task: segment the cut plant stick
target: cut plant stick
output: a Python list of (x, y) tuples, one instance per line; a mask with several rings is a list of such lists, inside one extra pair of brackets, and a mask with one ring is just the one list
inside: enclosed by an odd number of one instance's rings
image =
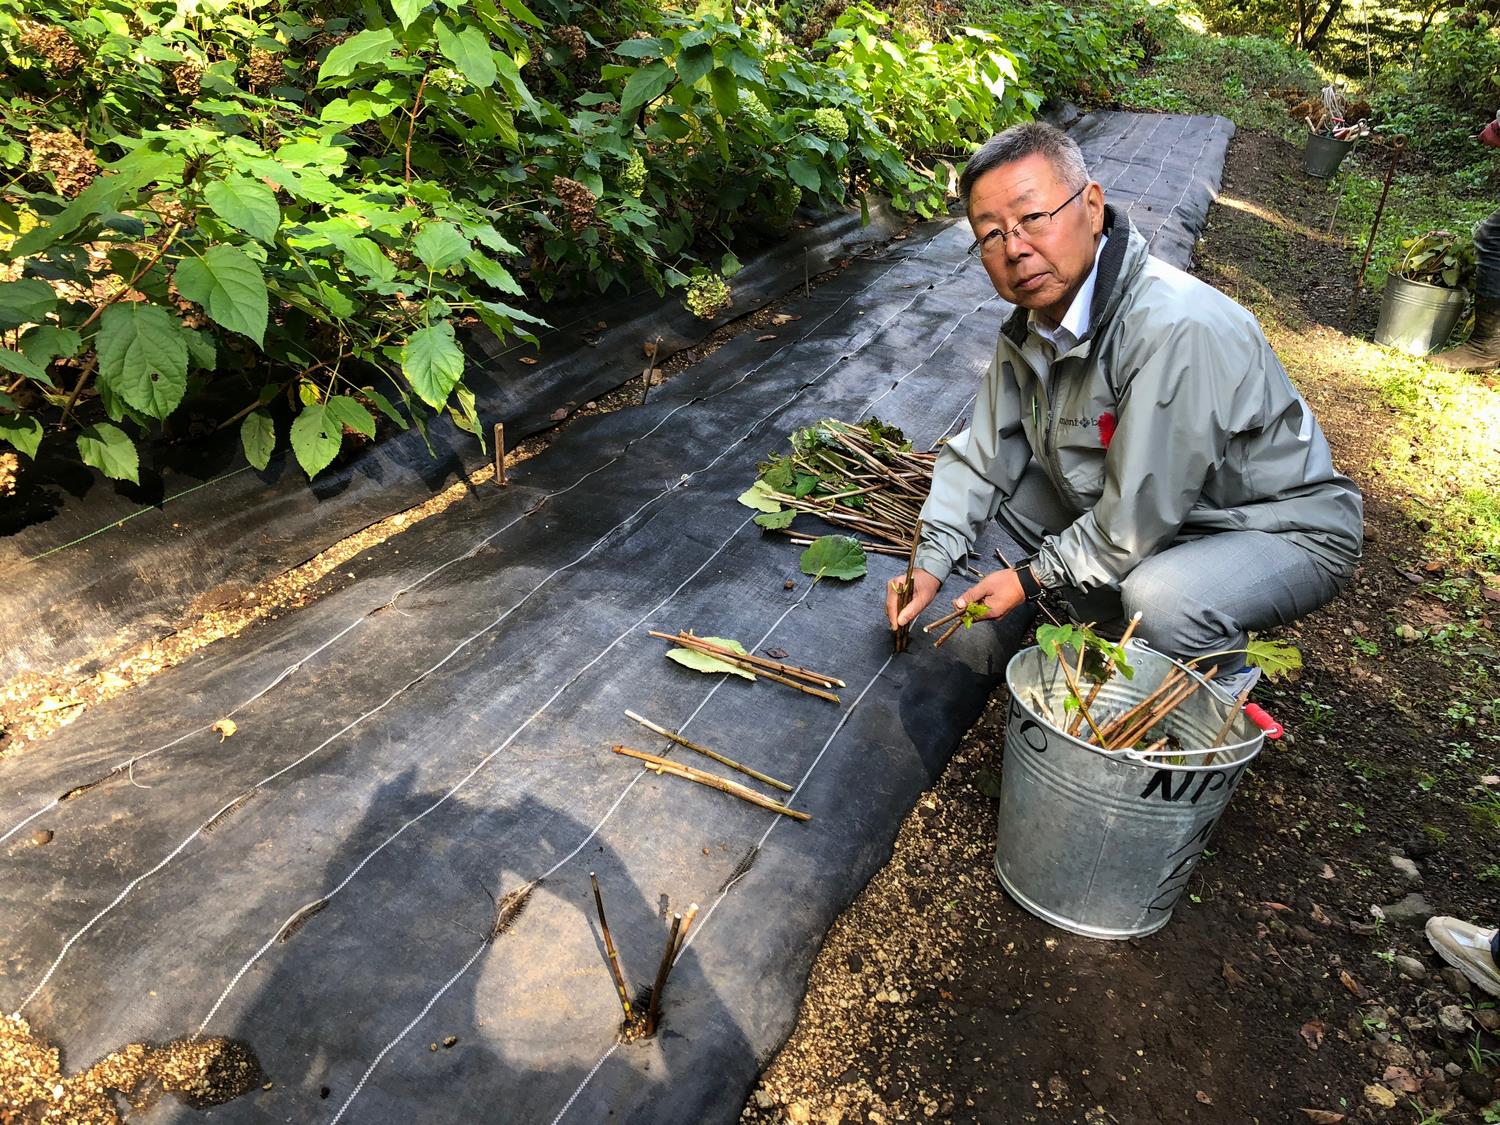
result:
[(956, 631), (964, 624), (961, 615), (958, 619), (953, 621), (934, 643), (934, 648), (941, 648), (944, 643), (951, 638)]
[(699, 910), (699, 904), (695, 902), (690, 904), (688, 909), (683, 918), (683, 922), (674, 954), (674, 959), (680, 955), (687, 941), (689, 932)]
[[(1136, 719), (1142, 713), (1154, 705), (1165, 695), (1179, 686), (1186, 677), (1186, 673), (1179, 669), (1174, 668), (1154, 690), (1144, 699), (1126, 711), (1108, 720), (1102, 728), (1104, 744)], [(1092, 735), (1089, 741), (1093, 741)]]
[[(897, 592), (897, 616), (908, 607), (914, 593), (914, 582), (915, 562), (920, 543), (921, 533), (921, 525), (919, 521), (913, 535), (903, 581)], [(893, 631), (893, 650), (898, 653), (906, 651), (909, 642), (910, 622), (897, 626)]]
[(848, 685), (840, 679), (788, 664), (764, 658), (752, 653), (742, 653), (700, 637), (688, 631), (680, 631), (676, 634), (669, 634), (651, 629), (648, 634), (653, 637), (667, 640), (730, 660), (749, 664), (758, 670), (763, 669), (803, 680), (815, 686), (844, 688)]
[(667, 729), (645, 718), (631, 710), (626, 710), (625, 715), (629, 718), (670, 741), (694, 751), (759, 781), (785, 792), (793, 792), (792, 786), (748, 767), (740, 763), (686, 739), (676, 732)]
[(1251, 688), (1247, 687), (1234, 702), (1230, 708), (1214, 740), (1211, 744), (1211, 748), (1217, 749), (1223, 745), (1236, 718), (1243, 710), (1251, 692)]
[(1149, 712), (1114, 740), (1108, 749), (1123, 749), (1138, 741), (1196, 692), (1203, 682), (1212, 679), (1217, 672), (1216, 665), (1199, 678), (1187, 677), (1187, 683), (1158, 704)]
[(626, 1022), (629, 1023), (633, 1018), (628, 989), (616, 950), (607, 923), (599, 884), (596, 873), (591, 872), (590, 877), (602, 935), (612, 975), (615, 982)]
[[(1119, 644), (1122, 649), (1128, 644), (1140, 622), (1142, 614), (1138, 611), (1129, 621), (1121, 636)], [(1103, 679), (1096, 682), (1091, 689), (1087, 698), (1084, 702), (1084, 708), (1092, 707), (1103, 686), (1114, 675), (1112, 666), (1109, 674)], [(1079, 713), (1074, 716), (1067, 729), (1068, 735), (1076, 735), (1083, 718), (1082, 708)]]
[(652, 990), (644, 1032), (648, 1036), (653, 1035), (659, 1019), (662, 995), (673, 963), (683, 919), (681, 913), (674, 913), (672, 926)]
[(1078, 681), (1064, 656), (1060, 650), (1057, 655), (1057, 659), (1073, 697), (1078, 700), (1080, 713), (1088, 724), (1095, 737), (1104, 738), (1093, 719), (1079, 689)]
[(613, 752), (639, 760), (655, 771), (668, 773), (721, 791), (755, 805), (800, 821), (811, 821), (811, 815), (796, 809), (792, 809), (740, 784), (676, 762), (621, 745), (614, 745)]
[(943, 626), (961, 617), (964, 613), (964, 609), (957, 609), (928, 624), (923, 627), (923, 633), (929, 633), (939, 627)]

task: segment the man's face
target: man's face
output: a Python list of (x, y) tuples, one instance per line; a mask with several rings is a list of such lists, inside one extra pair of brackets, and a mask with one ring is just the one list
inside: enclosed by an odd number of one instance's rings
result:
[[(996, 237), (980, 256), (998, 294), (1014, 304), (1038, 312), (1054, 324), (1059, 322), (1093, 266), (1098, 237), (1103, 230), (1104, 210), (1102, 188), (1091, 182), (1079, 197), (1056, 213), (1040, 236), (1028, 236), (1019, 231), (1002, 240)], [(986, 172), (972, 186), (969, 203), (969, 220), (978, 240), (997, 230), (1012, 230), (1026, 217), (1055, 210), (1073, 194), (1044, 155), (1034, 154)]]

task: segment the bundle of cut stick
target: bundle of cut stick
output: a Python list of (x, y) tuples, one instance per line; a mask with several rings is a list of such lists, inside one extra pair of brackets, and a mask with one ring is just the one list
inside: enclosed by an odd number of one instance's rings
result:
[[(680, 646), (706, 655), (723, 664), (750, 674), (747, 678), (762, 677), (836, 704), (841, 702), (840, 698), (827, 688), (846, 688), (846, 683), (840, 679), (749, 653), (740, 648), (732, 648), (714, 638), (701, 637), (688, 630), (680, 630), (676, 635), (650, 629), (649, 636), (671, 641)], [(731, 669), (711, 667), (703, 670), (724, 672)]]
[(759, 479), (742, 500), (752, 496), (763, 513), (757, 520), (763, 527), (797, 536), (787, 528), (797, 513), (809, 513), (871, 540), (861, 544), (867, 551), (904, 557), (912, 540), (922, 505), (930, 489), (936, 453), (915, 452), (900, 431), (873, 418), (856, 425), (829, 418), (791, 435), (792, 451), (761, 465)]

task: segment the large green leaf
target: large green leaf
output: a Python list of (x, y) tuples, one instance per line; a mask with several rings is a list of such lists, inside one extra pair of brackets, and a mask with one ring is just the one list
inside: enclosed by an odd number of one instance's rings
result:
[(484, 89), (493, 85), (497, 75), (494, 53), (485, 35), (475, 27), (468, 27), (456, 32), (443, 20), (437, 20), (437, 34), (440, 52), (476, 87)]
[(281, 213), (273, 192), (263, 184), (243, 177), (233, 177), (228, 179), (211, 182), (204, 189), (204, 196), (216, 214), (228, 224), (267, 244), (273, 242), (280, 223)]
[(355, 399), (349, 396), (335, 395), (328, 398), (326, 405), (331, 415), (339, 424), (371, 438), (375, 437), (375, 423), (373, 417), (366, 408)]
[(795, 157), (787, 164), (787, 171), (792, 180), (801, 187), (814, 192), (820, 191), (822, 182), (819, 169), (816, 164), (804, 157)]
[(304, 407), (292, 424), (290, 434), (292, 449), (299, 463), (310, 479), (314, 477), (330, 464), (341, 448), (343, 433), (342, 424), (325, 403), (315, 403)]
[(39, 362), (21, 353), (8, 348), (0, 348), (0, 368), (47, 385), (53, 385), (44, 363)]
[(636, 71), (627, 82), (621, 97), (620, 119), (629, 119), (642, 107), (661, 95), (676, 78), (676, 70), (665, 62), (657, 61)]
[(372, 280), (383, 283), (393, 280), (396, 272), (394, 263), (384, 254), (379, 245), (370, 239), (356, 236), (347, 236), (332, 240), (343, 254), (345, 263), (352, 271)]
[(431, 269), (440, 272), (460, 262), (472, 252), (472, 245), (453, 224), (444, 222), (427, 222), (420, 230), (413, 241), (413, 248), (419, 259)]
[(29, 323), (40, 323), (57, 305), (57, 295), (47, 282), (34, 278), (0, 283), (0, 330), (10, 330)]
[(82, 460), (111, 479), (124, 480), (139, 484), (139, 462), (136, 447), (127, 434), (117, 427), (108, 423), (101, 423), (83, 428), (77, 439), (77, 446)]
[(771, 493), (771, 489), (762, 481), (758, 480), (748, 489), (737, 497), (738, 503), (762, 513), (775, 513), (782, 510), (782, 505)]
[(714, 60), (712, 48), (705, 43), (683, 50), (676, 59), (676, 69), (680, 81), (690, 86), (713, 70)]
[(409, 27), (418, 17), (427, 5), (428, 0), (392, 0), (392, 8), (404, 28)]
[(1260, 668), (1268, 679), (1275, 680), (1300, 670), (1303, 666), (1302, 654), (1297, 647), (1287, 642), (1252, 639), (1246, 645), (1245, 662), (1250, 666)]
[(755, 516), (754, 521), (757, 525), (770, 530), (779, 530), (788, 528), (798, 513), (796, 509), (787, 508), (777, 512), (765, 512)]
[(274, 421), (269, 413), (264, 409), (254, 411), (243, 420), (240, 430), (241, 441), (248, 461), (255, 469), (262, 470), (266, 468), (275, 446), (275, 434)]
[(19, 350), (28, 358), (38, 364), (44, 365), (57, 358), (73, 358), (82, 348), (82, 337), (77, 331), (42, 323), (28, 330), (19, 342)]
[(395, 37), (388, 28), (363, 30), (334, 48), (324, 61), (319, 71), (318, 79), (320, 83), (332, 78), (352, 74), (358, 66), (386, 62), (396, 45)]
[(43, 435), (43, 427), (37, 419), (30, 416), (0, 415), (0, 441), (5, 441), (30, 458), (34, 458)]
[[(757, 679), (753, 672), (713, 655), (694, 648), (676, 647), (667, 652), (667, 657), (686, 667), (705, 673), (726, 673), (736, 675), (751, 681)], [(732, 639), (705, 636), (704, 640), (723, 648), (727, 648), (742, 654), (746, 652), (742, 644)]]
[(161, 307), (144, 302), (128, 302), (111, 305), (100, 318), (100, 329), (95, 343), (99, 359), (99, 378), (101, 389), (119, 397), (136, 410), (158, 419), (166, 418), (179, 404), (185, 392), (188, 357), (188, 345), (177, 318)]
[(819, 579), (827, 577), (843, 580), (850, 580), (864, 576), (867, 572), (866, 554), (855, 538), (846, 535), (835, 534), (819, 537), (803, 553), (800, 560), (800, 570)]
[(226, 329), (246, 336), (262, 346), (268, 321), (268, 293), (261, 267), (242, 250), (225, 243), (210, 247), (200, 258), (184, 260), (177, 268), (175, 278), (177, 287), (184, 297), (200, 305), (214, 321)]
[(461, 377), (465, 366), (464, 354), (456, 341), (452, 322), (444, 321), (414, 332), (408, 339), (401, 353), (402, 371), (421, 399), (435, 409), (440, 409)]

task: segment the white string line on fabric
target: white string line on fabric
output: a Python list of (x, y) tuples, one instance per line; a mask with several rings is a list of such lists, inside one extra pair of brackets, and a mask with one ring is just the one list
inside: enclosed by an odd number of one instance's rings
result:
[[(809, 391), (847, 357), (841, 356), (832, 361), (815, 377), (802, 384), (780, 403), (754, 422), (742, 435), (726, 445), (720, 453), (707, 464), (682, 476), (642, 504), (601, 536), (581, 555), (553, 571), (508, 609), (460, 643), (437, 663), (399, 688), (380, 704), (356, 718), (308, 752), (234, 796), (194, 830), (153, 867), (130, 881), (115, 899), (68, 939), (41, 979), (17, 1009), (19, 1015), (46, 985), (74, 944), (123, 901), (139, 884), (164, 868), (203, 832), (204, 827), (250, 792), (260, 789), (308, 760), (351, 729), (381, 711), (409, 688), (430, 676), (475, 640), (500, 624), (558, 575), (580, 563), (651, 505), (680, 489), (691, 479), (712, 469), (764, 424)], [(869, 347), (886, 327), (930, 290), (919, 290), (909, 301), (883, 321), (851, 355)], [(970, 313), (960, 317), (938, 345), (943, 343)], [(962, 267), (962, 261), (953, 272)]]
[[(581, 476), (570, 485), (544, 495), (541, 500), (455, 556), (400, 588), (388, 601), (364, 614), (278, 674), (270, 683), (241, 702), (220, 717), (231, 717), (266, 694), (318, 653), (366, 621), (374, 614), (417, 588), (449, 567), (470, 557), (516, 524), (540, 510), (540, 506), (577, 488), (590, 478), (619, 461), (637, 444), (652, 435), (682, 409), (732, 391), (758, 372), (784, 351), (805, 342), (842, 311), (849, 302), (866, 293), (902, 265), (920, 259), (945, 232), (939, 232), (921, 246), (917, 252), (897, 261), (859, 290), (851, 294), (801, 336), (778, 347), (733, 382), (707, 395), (694, 397), (680, 404), (661, 418), (652, 428), (628, 441), (615, 456)], [(213, 723), (205, 723), (152, 750), (140, 753), (114, 767), (99, 780), (104, 780), (180, 743), (191, 736), (212, 730)], [(0, 837), (0, 844), (34, 820), (60, 803), (60, 798), (55, 798)], [(882, 324), (872, 335), (872, 339), (886, 325)], [(854, 354), (870, 344), (868, 339)]]
[[(452, 974), (427, 1001), (415, 1016), (404, 1025), (381, 1049), (368, 1066), (336, 1114), (331, 1120), (330, 1125), (336, 1125), (366, 1084), (368, 1080), (389, 1052), (402, 1041), (431, 1010), (441, 998), (472, 966), (490, 943), (484, 941), (453, 976)], [(574, 858), (597, 834), (614, 813), (626, 796), (648, 771), (643, 769), (636, 774), (604, 815), (591, 829), (579, 844), (565, 857), (541, 875), (521, 885), (523, 888), (534, 885), (548, 878)], [(931, 361), (941, 349), (943, 345), (963, 321), (996, 299), (991, 297), (984, 300), (974, 309), (960, 317), (927, 358), (897, 379), (892, 385), (868, 403), (859, 413), (863, 414), (876, 403), (899, 387), (904, 380)], [(831, 743), (833, 739), (846, 723), (849, 715), (889, 665), (894, 654), (886, 660), (857, 698), (849, 710), (844, 713), (802, 779), (787, 798), (788, 803), (795, 797)], [(201, 1035), (214, 1014), (237, 982), (251, 966), (270, 946), (274, 940), (274, 934), (255, 956), (241, 968), (230, 985), (220, 997), (214, 1008), (199, 1027), (197, 1034)], [(764, 645), (789, 613), (804, 601), (807, 595), (806, 593), (780, 615), (767, 632), (751, 647), (752, 651)], [(688, 718), (678, 729), (685, 730), (704, 708), (725, 681), (721, 679), (705, 696)], [(969, 410), (977, 395), (978, 391), (968, 397), (960, 411), (941, 433), (940, 438), (947, 435)], [(612, 1047), (585, 1079), (585, 1084), (612, 1051)], [(754, 847), (757, 852), (769, 834), (769, 830)], [(288, 922), (310, 904), (306, 904), (288, 918)], [(725, 892), (738, 878), (726, 885)], [(724, 897), (722, 892), (714, 905)], [(713, 905), (705, 919), (712, 914)], [(342, 882), (334, 893), (344, 886)], [(368, 858), (360, 863), (361, 868)], [(572, 1098), (568, 1104), (572, 1104)]]
[[(284, 930), (285, 926), (315, 902), (326, 902), (353, 880), (371, 859), (410, 827), (453, 796), (503, 749), (510, 745), (519, 734), (570, 686), (630, 632), (639, 625), (639, 621), (632, 629), (623, 633), (569, 680), (548, 702), (509, 736), (504, 743), (490, 754), (471, 770), (472, 771), (438, 801), (410, 821), (400, 827), (390, 836), (362, 859), (350, 873), (329, 894), (302, 905), (287, 918), (248, 961), (244, 964), (231, 980), (199, 1027), (197, 1034), (201, 1034), (238, 982), (244, 975), (274, 943), (277, 935)], [(549, 877), (575, 857), (589, 841), (598, 833), (613, 814), (626, 795), (645, 774), (643, 769), (637, 773), (605, 814), (574, 849), (550, 868), (523, 886), (532, 885)], [(990, 303), (988, 298), (974, 309), (960, 317), (937, 344), (929, 356), (898, 378), (892, 389), (931, 361), (938, 353), (946, 342), (962, 323), (966, 319)], [(354, 1095), (373, 1071), (388, 1050), (406, 1034), (416, 1021), (412, 1021), (398, 1034), (397, 1038), (386, 1046), (368, 1068), (356, 1089), (345, 1103), (345, 1109), (353, 1099)], [(715, 695), (725, 681), (721, 678), (707, 694), (678, 730), (686, 729)], [(766, 633), (752, 648), (757, 648), (763, 645), (781, 623), (805, 598), (805, 594), (781, 613)], [(728, 544), (751, 520), (747, 519), (739, 525), (729, 539), (715, 551), (715, 558)], [(676, 591), (641, 619), (643, 621), (647, 619), (669, 601), (683, 587), (679, 586)], [(435, 996), (429, 1002), (423, 1014), (437, 1001)], [(443, 988), (444, 992), (458, 977), (454, 977)], [(720, 457), (727, 455), (732, 446)], [(804, 388), (812, 386), (816, 379)], [(820, 379), (827, 369), (816, 378)], [(967, 402), (973, 402), (972, 396)]]
[[(855, 712), (866, 695), (885, 672), (896, 656), (891, 652), (842, 717), (786, 800), (789, 805), (810, 778), (834, 741)], [(742, 870), (727, 882), (706, 912), (689, 933), (673, 960), (674, 965), (684, 956), (691, 945), (706, 929), (718, 907), (741, 879), (753, 868), (753, 864), (746, 864)], [(597, 1072), (619, 1047), (620, 1043), (617, 1038), (588, 1072), (552, 1120), (551, 1125), (558, 1125)], [(752, 855), (758, 854), (783, 817), (774, 816), (752, 850)]]
[[(362, 1090), (369, 1078), (389, 1052), (424, 1018), (441, 998), (466, 972), (492, 943), (485, 939), (468, 959), (456, 974), (452, 976), (428, 999), (419, 1012), (384, 1045), (367, 1067), (329, 1124), (336, 1125)], [(543, 873), (521, 884), (519, 889), (524, 890), (533, 887), (549, 878), (579, 854), (595, 837), (612, 816), (626, 797), (642, 779), (650, 775), (650, 771), (643, 767), (636, 770), (619, 795), (600, 819), (568, 854)], [(752, 652), (762, 647), (791, 612), (803, 604), (811, 593), (811, 586), (777, 617), (770, 627), (750, 648)], [(727, 675), (721, 675), (690, 715), (677, 729), (685, 730), (704, 708), (727, 680)], [(754, 517), (750, 516), (736, 528), (735, 533), (718, 548), (695, 574), (699, 573), (711, 563), (745, 527), (753, 521)], [(687, 584), (684, 583), (638, 622), (613, 642), (611, 648), (660, 609)], [(215, 1012), (228, 994), (228, 988), (199, 1027), (196, 1035), (201, 1035)], [(231, 983), (230, 989), (268, 947), (272, 942), (267, 942), (251, 961), (242, 968)], [(575, 682), (599, 657), (592, 661), (569, 682)], [(382, 848), (404, 829), (404, 827), (379, 847)], [(357, 867), (344, 882), (348, 882), (357, 872)], [(360, 864), (361, 868), (373, 856), (374, 852)], [(341, 883), (334, 893), (345, 884)], [(429, 809), (420, 814), (425, 816)], [(536, 718), (541, 712), (531, 717)]]

